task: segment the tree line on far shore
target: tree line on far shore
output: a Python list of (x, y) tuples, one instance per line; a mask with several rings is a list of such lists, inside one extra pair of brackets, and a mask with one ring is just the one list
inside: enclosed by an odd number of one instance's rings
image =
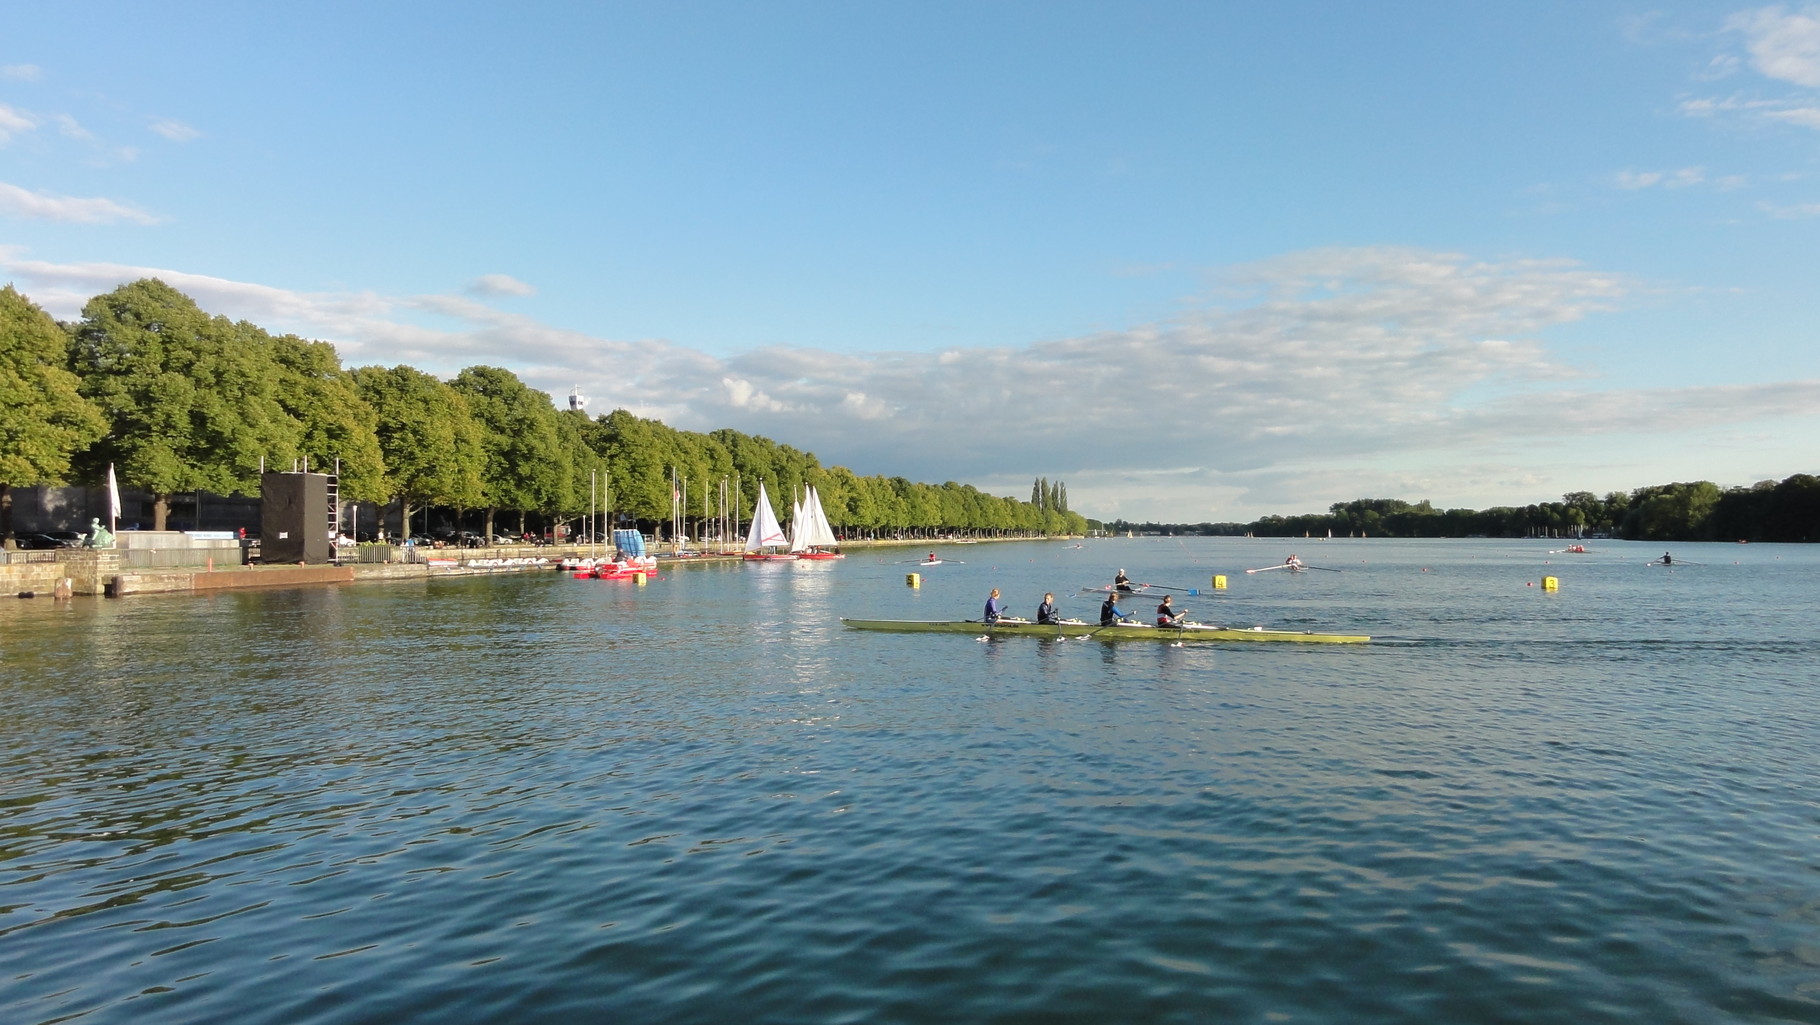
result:
[(1804, 542), (1820, 540), (1820, 476), (1795, 474), (1781, 481), (1766, 480), (1747, 487), (1722, 488), (1709, 481), (1662, 484), (1598, 496), (1585, 491), (1567, 493), (1562, 501), (1482, 510), (1435, 508), (1425, 500), (1413, 504), (1395, 499), (1361, 499), (1332, 505), (1328, 513), (1266, 517), (1250, 523), (1141, 524), (1119, 521), (1108, 525), (1111, 530), (1211, 535), (1250, 535), (1264, 537), (1420, 537), (1570, 537), (1592, 534), (1651, 541), (1703, 541)]
[(11, 487), (100, 482), (111, 464), (121, 485), (152, 496), (154, 530), (165, 528), (173, 496), (196, 491), (222, 495), (258, 495), (261, 469), (338, 469), (340, 499), (398, 507), (407, 534), (432, 508), (459, 521), (481, 519), (488, 536), (510, 523), (514, 533), (573, 521), (597, 509), (615, 523), (668, 532), (676, 502), (687, 492), (682, 527), (698, 537), (707, 522), (750, 521), (761, 479), (777, 504), (809, 484), (816, 487), (831, 524), (846, 534), (1083, 533), (1087, 521), (1066, 509), (1064, 485), (1042, 482), (1028, 503), (951, 482), (934, 485), (822, 466), (814, 454), (739, 431), (688, 432), (620, 410), (597, 417), (563, 408), (504, 368), (471, 366), (447, 381), (408, 366), (344, 368), (333, 346), (204, 313), (191, 298), (157, 279), (142, 279), (90, 299), (78, 321), (61, 325), (9, 285), (0, 289), (0, 536), (11, 536)]

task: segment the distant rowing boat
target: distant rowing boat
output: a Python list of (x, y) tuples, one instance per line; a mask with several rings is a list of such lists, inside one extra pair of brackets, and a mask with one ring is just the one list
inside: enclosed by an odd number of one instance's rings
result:
[(1124, 590), (1109, 586), (1089, 587), (1080, 588), (1077, 593), (1081, 595), (1109, 595), (1124, 598), (1160, 598), (1172, 593), (1187, 596), (1211, 596), (1213, 592), (1209, 589), (1190, 588), (1148, 583), (1132, 584), (1130, 589)]
[(1326, 567), (1311, 566), (1298, 561), (1296, 562), (1287, 562), (1270, 566), (1252, 569), (1246, 569), (1244, 573), (1253, 574), (1284, 569), (1294, 572), (1301, 572), (1305, 570), (1312, 570), (1328, 572), (1343, 572), (1342, 570)]
[(1174, 627), (1159, 627), (1143, 623), (1120, 623), (1105, 627), (1075, 619), (1058, 624), (1038, 624), (1027, 620), (1003, 619), (991, 625), (978, 621), (872, 620), (850, 619), (843, 617), (841, 621), (849, 628), (872, 631), (911, 633), (955, 633), (996, 636), (1075, 637), (1106, 641), (1143, 640), (1174, 642), (1275, 642), (1341, 644), (1369, 643), (1369, 636), (1266, 629), (1262, 627), (1237, 628), (1198, 624), (1185, 624)]
[(1119, 589), (1111, 586), (1089, 587), (1079, 588), (1079, 595), (1107, 595), (1138, 598), (1144, 597), (1157, 598), (1162, 597), (1164, 592), (1150, 589), (1152, 585), (1144, 584), (1134, 584), (1128, 589)]

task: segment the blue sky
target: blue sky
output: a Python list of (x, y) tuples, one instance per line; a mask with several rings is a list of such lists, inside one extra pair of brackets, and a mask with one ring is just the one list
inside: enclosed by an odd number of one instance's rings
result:
[(443, 4), (291, 5), (9, 4), (0, 41), (0, 276), (64, 319), (89, 297), (138, 276), (159, 275), (214, 312), (336, 343), (347, 365), (403, 362), (446, 375), (478, 362), (505, 366), (560, 397), (578, 385), (598, 412), (622, 406), (686, 429), (733, 427), (794, 444), (857, 470), (1025, 495), (1034, 476), (1065, 480), (1075, 509), (1108, 519), (1241, 520), (1378, 496), (1482, 508), (1694, 478), (1741, 485), (1820, 467), (1820, 5), (1017, 3)]

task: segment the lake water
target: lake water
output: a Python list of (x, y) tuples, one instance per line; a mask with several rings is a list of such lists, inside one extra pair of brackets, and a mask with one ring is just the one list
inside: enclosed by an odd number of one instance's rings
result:
[[(679, 567), (644, 587), (542, 574), (218, 595), (0, 603), (0, 1020), (10, 1023), (789, 1022), (1820, 1022), (1819, 546), (1674, 545), (1676, 568), (1647, 566), (1663, 547), (1592, 541), (1588, 555), (1550, 554), (1548, 541), (1117, 540), (934, 547), (951, 560), (904, 586), (924, 550), (857, 554), (840, 563)], [(1202, 589), (1223, 572), (1231, 589), (1188, 605), (1202, 621), (1374, 634), (1371, 646), (1123, 644), (849, 632), (836, 617), (972, 618), (994, 585), (1025, 615), (1052, 589), (1070, 614), (1095, 615), (1097, 599), (1072, 594), (1123, 567), (1134, 579)], [(1243, 573), (1291, 553), (1335, 571)]]

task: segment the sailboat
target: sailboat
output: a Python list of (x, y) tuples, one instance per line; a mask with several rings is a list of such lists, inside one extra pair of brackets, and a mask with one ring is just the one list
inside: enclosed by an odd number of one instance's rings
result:
[(759, 487), (753, 521), (745, 546), (744, 559), (751, 561), (795, 560), (799, 557), (793, 552), (777, 550), (790, 546), (791, 540), (780, 527), (771, 506), (762, 480)]
[(827, 550), (838, 547), (838, 540), (834, 535), (819, 498), (818, 492), (811, 485), (806, 487), (802, 502), (797, 506), (792, 525), (792, 550), (799, 558), (823, 560), (845, 558), (841, 552)]

